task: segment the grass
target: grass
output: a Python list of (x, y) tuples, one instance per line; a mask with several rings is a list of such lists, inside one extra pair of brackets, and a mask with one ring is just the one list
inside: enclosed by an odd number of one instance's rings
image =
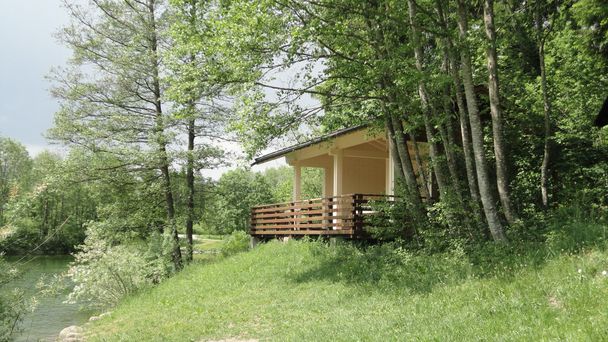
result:
[(194, 242), (194, 247), (193, 245), (194, 250), (201, 252), (219, 252), (224, 242), (223, 240), (219, 239), (213, 239), (201, 238), (195, 241)]
[[(221, 252), (222, 247), (225, 243), (225, 238), (222, 236), (197, 235), (193, 241), (194, 259), (198, 261), (208, 261), (214, 259), (217, 254)], [(185, 252), (187, 242), (184, 236), (180, 240), (180, 245), (182, 248), (182, 252)]]
[[(378, 246), (364, 250), (345, 244), (331, 247), (319, 242), (291, 241), (285, 244), (277, 242), (264, 244), (251, 251), (209, 263), (192, 264), (179, 274), (156, 287), (148, 289), (126, 299), (107, 317), (90, 326), (91, 341), (200, 341), (232, 338), (286, 341), (348, 341), (433, 340), (437, 341), (484, 340), (602, 340), (608, 337), (608, 277), (601, 273), (608, 268), (608, 254), (603, 248), (590, 247), (552, 254), (538, 248), (527, 255), (509, 251), (510, 258), (500, 264), (496, 262), (501, 254), (500, 248), (474, 255), (458, 249), (449, 253), (428, 255), (416, 254), (397, 248)], [(486, 262), (480, 255), (492, 254)]]

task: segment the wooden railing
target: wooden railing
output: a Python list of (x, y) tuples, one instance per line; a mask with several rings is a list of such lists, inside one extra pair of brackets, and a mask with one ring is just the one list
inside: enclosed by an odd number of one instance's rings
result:
[(373, 214), (373, 210), (370, 205), (370, 201), (386, 199), (393, 200), (392, 196), (365, 194), (349, 194), (338, 196), (257, 206), (252, 208), (250, 230), (251, 235), (258, 236), (319, 235), (340, 235), (352, 237), (359, 237), (365, 235), (364, 225), (366, 216)]

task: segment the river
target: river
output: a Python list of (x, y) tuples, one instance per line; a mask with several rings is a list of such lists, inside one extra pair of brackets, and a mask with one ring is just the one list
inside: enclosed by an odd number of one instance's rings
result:
[[(22, 321), (20, 325), (20, 331), (14, 337), (15, 341), (21, 342), (28, 341), (32, 342), (37, 341), (54, 341), (60, 331), (64, 328), (71, 325), (80, 325), (86, 322), (88, 318), (92, 315), (92, 312), (83, 311), (78, 304), (68, 304), (64, 303), (68, 292), (56, 296), (39, 298), (37, 308), (32, 312), (27, 314)], [(24, 290), (28, 297), (35, 296), (37, 291), (36, 285), (42, 276), (48, 277), (66, 271), (69, 263), (74, 259), (68, 256), (35, 256), (23, 264), (20, 268), (23, 273), (21, 278), (8, 285), (11, 287), (18, 287)], [(14, 262), (19, 259), (12, 258), (8, 258), (8, 262)]]

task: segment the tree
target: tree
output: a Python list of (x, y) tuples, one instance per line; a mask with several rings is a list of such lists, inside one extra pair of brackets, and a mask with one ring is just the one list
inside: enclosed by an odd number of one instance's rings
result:
[(19, 196), (10, 197), (6, 206), (5, 217), (8, 234), (0, 242), (0, 250), (10, 254), (44, 253), (46, 254), (71, 253), (84, 241), (85, 229), (85, 224), (96, 218), (98, 206), (97, 195), (93, 189), (87, 185), (77, 181), (69, 169), (68, 165), (74, 162), (74, 152), (65, 160), (58, 155), (47, 151), (42, 151), (31, 162), (32, 168), (30, 173), (21, 176), (29, 182), (29, 187), (24, 189)]
[(32, 166), (32, 162), (25, 146), (9, 138), (0, 137), (0, 227), (3, 226), (5, 220), (4, 215), (5, 208), (7, 204), (11, 199), (19, 196), (23, 192), (28, 190), (29, 176)]
[[(437, 116), (436, 109), (433, 104), (424, 79), (419, 79), (418, 92), (421, 100), (425, 132), (429, 146), (430, 155), (433, 165), (433, 169), (437, 180), (438, 188), (443, 199), (447, 199), (450, 193), (458, 199), (461, 195), (460, 190), (452, 185), (459, 183), (456, 171), (452, 171), (452, 176), (451, 183), (445, 172), (447, 168), (443, 160), (440, 156), (440, 152), (435, 140), (436, 133), (432, 123), (432, 119)], [(412, 41), (415, 59), (416, 69), (422, 75), (425, 71), (423, 65), (424, 56), (417, 16), (416, 10), (417, 6), (413, 0), (408, 0), (409, 20), (411, 28)], [(449, 225), (453, 226), (458, 224), (451, 213), (448, 213), (449, 221)], [(443, 141), (445, 150), (449, 152), (450, 148), (447, 144), (447, 137)], [(453, 160), (453, 158), (448, 158), (448, 161)], [(463, 202), (460, 198), (459, 202)]]
[(161, 54), (165, 47), (162, 36), (166, 24), (164, 20), (165, 4), (159, 0), (134, 1), (92, 0), (85, 5), (65, 3), (73, 23), (62, 30), (58, 37), (74, 52), (70, 68), (59, 70), (52, 76), (55, 86), (52, 93), (61, 101), (61, 107), (55, 118), (55, 125), (50, 134), (52, 138), (69, 144), (82, 146), (97, 153), (111, 154), (117, 157), (116, 164), (103, 166), (100, 172), (121, 168), (135, 173), (155, 169), (159, 176), (153, 181), (161, 184), (166, 213), (166, 225), (173, 240), (173, 261), (176, 269), (181, 268), (181, 257), (175, 220), (175, 208), (170, 169), (172, 161), (168, 149), (172, 140), (168, 117), (164, 107), (164, 93), (166, 86), (160, 76), (165, 72)]
[(436, 9), (440, 26), (442, 33), (441, 37), (444, 47), (444, 57), (447, 61), (447, 66), (452, 82), (452, 89), (455, 95), (460, 127), (460, 133), (462, 149), (462, 156), (464, 157), (467, 182), (473, 209), (474, 215), (478, 221), (482, 218), (478, 216), (480, 201), (473, 155), (473, 149), (471, 143), (468, 114), (465, 102), (465, 95), (463, 94), (461, 73), (452, 36), (452, 30), (446, 14), (446, 2), (442, 0), (436, 0)]
[[(387, 1), (324, 0), (319, 2), (266, 0), (262, 1), (198, 2), (176, 0), (182, 25), (177, 25), (178, 65), (174, 87), (182, 97), (177, 103), (187, 112), (195, 113), (193, 102), (208, 98), (210, 89), (223, 89), (235, 102), (230, 127), (241, 139), (249, 157), (290, 133), (302, 138), (302, 131), (318, 134), (362, 123), (386, 131), (399, 180), (403, 185), (408, 211), (418, 228), (429, 229), (427, 209), (449, 219), (433, 220), (461, 237), (473, 238), (472, 229), (460, 230), (464, 226), (476, 226), (485, 219), (495, 241), (506, 241), (501, 212), (510, 223), (517, 217), (510, 200), (528, 197), (531, 181), (538, 174), (524, 171), (528, 166), (540, 164), (539, 124), (537, 115), (524, 115), (537, 105), (535, 90), (529, 87), (537, 71), (535, 42), (529, 38), (535, 29), (523, 18), (531, 7), (517, 1), (496, 3), (486, 0), (483, 14), (468, 1), (410, 1), (406, 4)], [(419, 183), (431, 170), (441, 190), (439, 203), (424, 203), (419, 195), (427, 189)], [(425, 163), (414, 153), (411, 157), (409, 145), (422, 134), (430, 145), (431, 163)], [(578, 12), (584, 22), (600, 25), (596, 11), (581, 10), (579, 5), (563, 4), (564, 17)], [(497, 33), (496, 22), (516, 32), (513, 38)], [(321, 105), (304, 106), (300, 99), (306, 96), (314, 97)], [(592, 52), (597, 39), (594, 34), (588, 34), (585, 43)], [(482, 119), (486, 109), (493, 119), (490, 127)], [(467, 175), (469, 201), (460, 180)], [(573, 32), (583, 32), (585, 25), (573, 24)], [(487, 83), (489, 107), (481, 94)], [(527, 147), (517, 136), (521, 134), (529, 138)], [(484, 214), (471, 220), (469, 212), (480, 213)], [(489, 160), (496, 161), (495, 174)], [(452, 124), (456, 115), (460, 125)], [(555, 130), (556, 139), (563, 133)], [(456, 143), (458, 132), (462, 143)]]
[(462, 0), (458, 0), (458, 24), (461, 43), (461, 67), (463, 83), (470, 123), (476, 170), (480, 195), (485, 215), (492, 237), (497, 241), (506, 241), (502, 223), (500, 221), (496, 208), (491, 186), (483, 141), (483, 134), (473, 82), (471, 64), (470, 49), (466, 42), (468, 38), (468, 11), (466, 3)]
[(264, 177), (258, 173), (254, 173), (245, 169), (240, 168), (224, 173), (213, 190), (215, 197), (208, 205), (204, 218), (208, 226), (212, 227), (214, 232), (222, 234), (228, 234), (234, 231), (248, 231), (251, 212), (251, 207), (257, 205), (272, 203), (274, 199), (271, 191), (271, 187)]
[[(273, 202), (280, 203), (293, 201), (293, 191), (294, 171), (292, 167), (286, 166), (266, 169), (262, 173), (263, 177), (270, 186), (272, 192)], [(313, 168), (303, 167), (301, 179), (301, 197), (304, 199), (321, 198), (322, 194), (324, 178), (323, 180), (324, 171), (319, 168)]]
[(498, 72), (498, 61), (496, 49), (496, 34), (494, 20), (494, 0), (484, 0), (484, 21), (487, 40), (487, 46), (486, 50), (488, 75), (488, 84), (490, 104), (490, 109), (492, 120), (492, 134), (494, 146), (494, 154), (496, 162), (496, 178), (498, 191), (504, 214), (509, 224), (513, 224), (516, 219), (515, 211), (512, 207), (509, 191), (509, 182), (506, 155), (506, 149), (504, 140), (502, 111), (500, 99)]
[(543, 156), (541, 166), (540, 184), (542, 205), (546, 208), (549, 204), (548, 186), (549, 168), (551, 157), (552, 134), (551, 105), (548, 88), (545, 58), (545, 42), (547, 38), (547, 34), (544, 27), (543, 10), (548, 5), (543, 1), (537, 0), (534, 5), (534, 24), (536, 31), (536, 41), (538, 48), (540, 76), (541, 82), (541, 89), (543, 101), (544, 131)]
[[(221, 101), (226, 97), (222, 94), (223, 84), (209, 81), (213, 76), (213, 58), (208, 56), (210, 48), (206, 38), (210, 35), (208, 21), (209, 12), (213, 2), (190, 0), (176, 0), (171, 2), (171, 25), (169, 33), (173, 43), (167, 53), (169, 71), (167, 97), (173, 101), (176, 109), (173, 115), (176, 120), (183, 128), (187, 137), (186, 166), (186, 180), (188, 191), (186, 222), (186, 235), (187, 239), (186, 260), (192, 261), (193, 237), (193, 227), (196, 209), (195, 196), (195, 171), (219, 165), (223, 158), (222, 150), (213, 145), (211, 140), (230, 140), (229, 135), (223, 134), (227, 110)], [(199, 146), (195, 146), (196, 137), (200, 140)]]

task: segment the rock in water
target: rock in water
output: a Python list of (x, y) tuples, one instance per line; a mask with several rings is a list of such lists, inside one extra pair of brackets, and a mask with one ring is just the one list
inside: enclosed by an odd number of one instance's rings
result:
[(83, 328), (78, 326), (73, 325), (65, 328), (60, 332), (58, 337), (57, 340), (59, 342), (81, 342), (85, 341)]

